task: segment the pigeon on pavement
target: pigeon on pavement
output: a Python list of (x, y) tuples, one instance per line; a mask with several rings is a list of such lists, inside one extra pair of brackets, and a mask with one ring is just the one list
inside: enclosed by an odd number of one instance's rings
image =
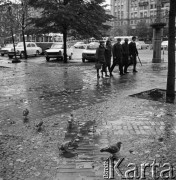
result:
[(29, 110), (26, 108), (23, 112), (24, 120), (25, 120), (29, 119), (27, 117), (29, 113)]
[(67, 141), (63, 143), (62, 144), (59, 148), (60, 151), (64, 152), (68, 152), (69, 150), (70, 145), (71, 147), (72, 142), (71, 141)]
[(40, 121), (37, 125), (36, 123), (36, 128), (38, 132), (42, 130), (43, 121)]
[(113, 155), (114, 155), (120, 151), (121, 146), (122, 142), (117, 142), (117, 143), (108, 147), (104, 148), (101, 149), (100, 152), (107, 152)]

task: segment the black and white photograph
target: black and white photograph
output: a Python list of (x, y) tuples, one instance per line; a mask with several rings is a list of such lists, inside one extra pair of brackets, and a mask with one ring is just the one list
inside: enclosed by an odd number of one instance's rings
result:
[(175, 71), (176, 43), (176, 0), (0, 0), (0, 180), (101, 180), (105, 179), (124, 180), (172, 180), (176, 179), (176, 99), (175, 83), (176, 75)]

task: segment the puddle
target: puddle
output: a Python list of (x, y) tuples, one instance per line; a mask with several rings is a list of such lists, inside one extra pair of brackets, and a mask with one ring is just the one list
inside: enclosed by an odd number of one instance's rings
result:
[[(160, 89), (156, 89), (158, 88), (154, 89), (153, 89), (146, 91), (141, 92), (136, 94), (130, 95), (132, 97), (136, 97), (138, 98), (150, 100), (157, 101), (164, 103), (171, 103), (175, 104), (175, 97), (171, 98), (166, 97), (166, 90)], [(175, 91), (175, 95), (176, 97), (176, 93)]]

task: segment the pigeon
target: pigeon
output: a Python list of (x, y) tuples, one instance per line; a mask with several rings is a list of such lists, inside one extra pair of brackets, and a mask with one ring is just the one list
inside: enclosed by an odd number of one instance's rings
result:
[(29, 113), (29, 110), (26, 108), (23, 112), (24, 120), (25, 120), (29, 119), (27, 117)]
[(71, 146), (72, 142), (68, 141), (67, 141), (63, 143), (59, 148), (60, 151), (64, 152), (68, 152), (68, 148)]
[(100, 152), (107, 152), (113, 155), (114, 155), (120, 151), (121, 146), (122, 142), (117, 142), (117, 143), (108, 147), (104, 148), (101, 149)]
[(78, 146), (79, 139), (74, 139), (71, 141), (67, 141), (62, 144), (59, 148), (60, 151), (65, 152), (69, 152), (69, 150), (73, 150), (79, 147)]
[(36, 128), (38, 132), (42, 130), (43, 121), (40, 121), (37, 125), (36, 123)]
[(70, 114), (70, 119), (68, 121), (68, 127), (67, 127), (70, 131), (73, 127), (74, 129), (74, 121), (73, 114)]

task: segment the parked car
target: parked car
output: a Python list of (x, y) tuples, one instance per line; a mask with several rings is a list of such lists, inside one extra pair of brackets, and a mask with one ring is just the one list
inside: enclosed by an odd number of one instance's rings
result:
[(85, 49), (86, 45), (84, 42), (78, 42), (73, 45), (75, 48), (84, 49)]
[[(63, 43), (59, 42), (61, 43), (53, 43), (50, 49), (46, 50), (44, 54), (45, 54), (46, 60), (49, 61), (51, 57), (52, 58), (55, 58), (63, 60), (64, 57), (63, 52), (64, 52)], [(69, 58), (70, 61), (72, 59), (73, 51), (73, 50), (69, 44), (67, 44), (67, 55)]]
[(42, 50), (42, 54), (44, 54), (45, 50), (50, 49), (53, 43), (54, 42), (35, 42), (37, 46), (41, 48)]
[(99, 43), (95, 42), (91, 42), (91, 43), (87, 45), (85, 50), (83, 50), (82, 55), (82, 62), (85, 62), (85, 60), (96, 60), (96, 50), (99, 46)]
[(149, 48), (149, 44), (147, 44), (143, 41), (137, 41), (136, 44), (137, 48), (140, 49), (148, 49)]
[[(27, 56), (29, 56), (33, 55), (37, 56), (42, 53), (42, 49), (35, 44), (37, 43), (31, 42), (25, 42), (26, 46)], [(16, 55), (19, 56), (21, 57), (19, 58), (24, 58), (25, 54), (24, 56), (24, 49), (23, 42), (19, 42), (16, 47), (15, 50), (16, 48)], [(8, 54), (9, 58), (13, 58), (13, 57), (15, 54), (13, 48), (12, 50), (8, 52)]]
[[(163, 41), (161, 44), (161, 49), (163, 49), (163, 48), (167, 50), (168, 50), (168, 41)], [(176, 49), (176, 41), (175, 43), (175, 51)]]
[(162, 41), (161, 45), (161, 49), (164, 49), (162, 48), (167, 49), (168, 47), (168, 41)]
[(6, 54), (9, 54), (7, 53), (13, 49), (13, 44), (8, 44), (4, 47), (2, 47), (0, 51), (2, 57), (3, 56)]

